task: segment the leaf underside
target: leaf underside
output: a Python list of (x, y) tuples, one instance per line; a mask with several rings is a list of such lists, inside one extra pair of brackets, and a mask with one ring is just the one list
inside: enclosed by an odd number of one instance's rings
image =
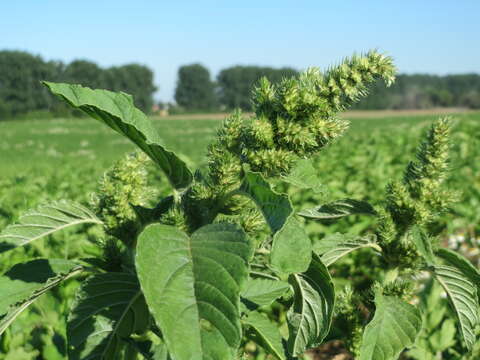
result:
[(96, 224), (102, 224), (102, 222), (91, 212), (86, 208), (73, 202), (67, 201), (61, 201), (39, 206), (36, 209), (28, 211), (19, 218), (19, 223), (7, 226), (0, 234), (0, 253), (25, 245), (42, 237), (75, 225), (91, 223)]
[(375, 215), (377, 214), (373, 207), (368, 202), (351, 199), (342, 199), (344, 200), (339, 200), (310, 209), (306, 209), (299, 212), (298, 215), (306, 218), (318, 220), (333, 220), (356, 214)]
[(331, 323), (335, 299), (333, 283), (326, 267), (315, 254), (306, 273), (290, 275), (289, 280), (295, 291), (294, 304), (287, 314), (288, 318), (289, 336), (287, 345), (290, 353), (295, 356), (302, 354), (307, 350), (321, 344), (329, 331)]
[(105, 90), (95, 90), (78, 85), (44, 82), (51, 92), (64, 100), (73, 107), (81, 110), (93, 118), (105, 124), (117, 132), (127, 137), (149, 156), (163, 170), (173, 187), (179, 189), (188, 187), (192, 180), (192, 175), (186, 164), (173, 153), (164, 147), (159, 135), (148, 117), (141, 111), (135, 107), (132, 96), (121, 92), (117, 93)]
[[(203, 226), (190, 236), (172, 226), (158, 224), (147, 226), (138, 238), (136, 265), (142, 289), (150, 309), (161, 330), (170, 354), (177, 360), (190, 360), (213, 359), (224, 360), (233, 359), (242, 338), (239, 308), (241, 287), (248, 277), (248, 262), (251, 252), (250, 245), (244, 231), (232, 224), (220, 223)], [(188, 326), (179, 326), (179, 324), (188, 324)]]
[(458, 318), (462, 336), (465, 341), (467, 348), (471, 349), (476, 341), (475, 328), (480, 322), (479, 315), (480, 310), (476, 285), (460, 270), (454, 267), (438, 265), (434, 267), (434, 273), (435, 277), (443, 287)]
[(85, 281), (77, 293), (76, 300), (69, 317), (67, 326), (68, 350), (69, 359), (76, 360), (92, 359), (111, 360), (118, 359), (123, 352), (133, 350), (128, 348), (129, 343), (123, 340), (134, 333), (143, 333), (149, 325), (149, 313), (143, 298), (137, 278), (133, 274), (121, 273), (105, 273), (93, 276)]
[(84, 268), (71, 261), (60, 259), (37, 259), (24, 263), (17, 264), (0, 277), (0, 333), (1, 335), (16, 317), (42, 295), (46, 292), (60, 283), (80, 273)]
[(447, 264), (457, 268), (466, 276), (468, 277), (473, 284), (477, 284), (478, 288), (480, 285), (480, 271), (467, 259), (458, 253), (452, 250), (445, 248), (439, 248), (435, 253), (435, 255), (445, 261)]
[(313, 247), (313, 251), (320, 256), (322, 261), (327, 267), (331, 265), (342, 257), (357, 249), (369, 247), (381, 252), (381, 248), (370, 238), (366, 237), (359, 237), (346, 234), (335, 233), (324, 238), (316, 242)]
[(374, 317), (365, 328), (360, 351), (360, 360), (392, 360), (397, 359), (400, 353), (406, 348), (413, 345), (417, 336), (421, 329), (422, 325), (422, 320), (420, 312), (416, 307), (398, 298), (377, 293), (375, 297), (375, 302), (376, 308)]

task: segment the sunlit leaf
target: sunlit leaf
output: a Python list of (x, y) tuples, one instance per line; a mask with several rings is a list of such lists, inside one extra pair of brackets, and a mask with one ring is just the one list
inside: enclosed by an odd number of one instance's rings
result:
[(150, 309), (162, 332), (168, 349), (173, 358), (179, 360), (202, 359), (233, 359), (242, 337), (239, 311), (240, 289), (248, 277), (248, 260), (251, 254), (250, 244), (243, 230), (232, 224), (219, 223), (204, 226), (195, 232), (191, 237), (174, 227), (158, 224), (147, 226), (138, 238), (136, 265), (143, 292)]
[(316, 254), (320, 255), (322, 261), (326, 266), (330, 266), (339, 259), (344, 256), (355, 250), (368, 247), (372, 248), (381, 253), (381, 249), (372, 238), (366, 237), (361, 237), (345, 234), (336, 233), (326, 236), (325, 238), (318, 240), (314, 243), (313, 250)]
[(60, 83), (44, 82), (51, 92), (64, 100), (73, 107), (81, 110), (93, 118), (105, 124), (117, 132), (127, 137), (149, 156), (164, 172), (174, 188), (186, 188), (192, 182), (192, 174), (183, 161), (172, 152), (166, 149), (158, 133), (150, 120), (145, 114), (134, 106), (133, 98), (129, 95), (121, 92), (117, 93), (105, 90), (95, 90), (78, 85)]
[(299, 273), (305, 271), (308, 267), (310, 263), (312, 254), (312, 245), (307, 233), (295, 217), (291, 216), (287, 221), (285, 225), (274, 235), (270, 258), (270, 261), (273, 269), (283, 273)]
[(413, 345), (422, 327), (422, 320), (420, 311), (414, 306), (396, 297), (390, 296), (385, 296), (378, 292), (375, 296), (375, 313), (373, 318), (365, 328), (360, 351), (360, 360), (392, 360), (397, 359), (400, 354), (404, 349)]
[(320, 193), (323, 191), (324, 187), (318, 175), (318, 172), (313, 165), (312, 160), (308, 159), (302, 159), (296, 162), (293, 168), (287, 176), (282, 177), (282, 180), (295, 186), (302, 189), (311, 189), (315, 193)]
[(368, 202), (351, 199), (342, 199), (344, 200), (339, 200), (309, 209), (302, 210), (297, 214), (306, 218), (318, 220), (328, 220), (337, 219), (356, 214), (376, 215), (376, 211)]
[(290, 275), (289, 281), (294, 289), (294, 304), (287, 314), (288, 318), (289, 335), (288, 342), (288, 350), (294, 356), (302, 354), (307, 350), (321, 344), (329, 331), (332, 319), (335, 297), (333, 283), (326, 267), (315, 254), (306, 273)]
[(91, 211), (86, 208), (73, 202), (67, 201), (59, 201), (39, 206), (36, 209), (28, 211), (20, 217), (18, 223), (7, 226), (0, 234), (0, 253), (25, 245), (35, 240), (72, 226), (83, 224), (103, 224)]
[(438, 265), (434, 267), (434, 273), (435, 277), (443, 287), (457, 316), (459, 321), (461, 334), (468, 348), (471, 349), (476, 341), (475, 328), (479, 323), (480, 319), (479, 311), (480, 313), (479, 302), (477, 292), (477, 286), (460, 270), (455, 267)]

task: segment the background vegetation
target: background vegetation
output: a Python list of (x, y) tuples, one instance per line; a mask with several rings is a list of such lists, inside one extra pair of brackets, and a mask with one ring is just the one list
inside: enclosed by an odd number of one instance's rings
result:
[(72, 83), (79, 83), (94, 88), (102, 88), (134, 94), (136, 105), (143, 110), (149, 112), (153, 104), (153, 94), (156, 90), (153, 80), (153, 73), (148, 67), (137, 64), (129, 64), (117, 67), (103, 68), (92, 62), (85, 60), (75, 60), (68, 64), (57, 61), (46, 61), (39, 56), (35, 56), (26, 52), (16, 51), (0, 51), (0, 120), (24, 115), (29, 113), (31, 118), (58, 116), (72, 114), (71, 110), (48, 93), (40, 81), (60, 81)]
[[(124, 91), (133, 95), (137, 106), (146, 112), (151, 112), (155, 102), (154, 95), (157, 88), (154, 84), (154, 74), (148, 67), (138, 64), (130, 64), (107, 68), (103, 68), (88, 60), (75, 60), (68, 64), (57, 61), (46, 61), (39, 56), (19, 51), (0, 51), (0, 121), (12, 118), (50, 118), (54, 116), (67, 116), (73, 114), (69, 108), (52, 97), (39, 82), (43, 80), (73, 83), (77, 83), (94, 88), (102, 88), (117, 91)], [(201, 64), (192, 64), (179, 67), (175, 97), (176, 104), (159, 103), (161, 109), (168, 107), (171, 113), (228, 111), (237, 108), (251, 112), (250, 91), (251, 87), (260, 77), (265, 76), (275, 83), (283, 78), (297, 74), (297, 70), (288, 67), (276, 69), (271, 67), (249, 66), (234, 66), (221, 70), (215, 80), (211, 76), (209, 70)], [(363, 101), (354, 106), (354, 109), (423, 109), (445, 107), (480, 108), (480, 74), (449, 75), (443, 76), (421, 74), (405, 75), (398, 75), (396, 82), (389, 89), (379, 82), (374, 85), (369, 96)]]

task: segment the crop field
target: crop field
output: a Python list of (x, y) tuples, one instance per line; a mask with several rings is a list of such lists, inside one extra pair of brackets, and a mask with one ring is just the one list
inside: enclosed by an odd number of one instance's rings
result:
[[(100, 176), (115, 162), (134, 149), (134, 145), (94, 120), (86, 118), (72, 118), (51, 120), (0, 122), (0, 149), (2, 157), (0, 164), (0, 179), (2, 183), (0, 209), (0, 225), (15, 219), (19, 212), (41, 201), (64, 198), (72, 198), (87, 202), (86, 194), (95, 191)], [(370, 113), (368, 118), (358, 112), (353, 114), (350, 128), (344, 136), (317, 156), (316, 161), (322, 180), (334, 197), (360, 196), (369, 199), (378, 199), (376, 194), (381, 193), (389, 180), (394, 176), (401, 177), (403, 169), (415, 153), (416, 143), (431, 123), (440, 117), (443, 113), (423, 115), (405, 115), (401, 113), (387, 117)], [(219, 115), (210, 120), (207, 115), (190, 118), (155, 119), (154, 124), (168, 148), (176, 152), (193, 168), (204, 165), (207, 148), (222, 121)], [(468, 193), (480, 189), (477, 157), (479, 153), (477, 135), (480, 127), (480, 112), (449, 114), (455, 124), (454, 134), (460, 140), (453, 142), (450, 179)], [(469, 198), (473, 207), (478, 197)]]
[[(63, 199), (71, 199), (88, 206), (91, 202), (91, 194), (97, 191), (102, 174), (115, 162), (134, 149), (134, 145), (99, 122), (85, 118), (67, 118), (51, 120), (0, 122), (0, 230), (18, 219), (21, 213), (42, 203)], [(322, 183), (321, 191), (289, 190), (293, 204), (311, 205), (346, 198), (355, 198), (376, 205), (383, 201), (386, 186), (393, 179), (401, 180), (407, 163), (415, 157), (415, 151), (428, 127), (438, 118), (438, 114), (363, 117), (356, 113), (352, 118), (350, 127), (346, 134), (320, 152), (314, 159), (315, 168)], [(450, 114), (453, 125), (448, 174), (445, 187), (455, 192), (458, 199), (436, 224), (441, 241), (458, 250), (479, 267), (480, 226), (480, 112)], [(15, 321), (0, 339), (0, 360), (66, 359), (66, 337), (65, 318), (79, 282), (73, 281), (55, 289), (51, 294), (45, 295)], [(221, 121), (217, 118), (210, 119), (206, 116), (187, 119), (154, 119), (153, 123), (168, 149), (175, 151), (191, 169), (205, 166), (207, 146), (214, 138)], [(84, 229), (72, 228), (55, 234), (24, 248), (0, 255), (0, 272), (3, 273), (14, 264), (28, 257), (87, 258), (99, 255), (94, 239), (103, 236), (95, 226)], [(338, 232), (356, 234), (364, 234), (376, 224), (374, 219), (356, 215), (334, 223), (309, 223), (306, 228), (314, 241)], [(347, 278), (352, 266), (368, 266), (368, 262), (359, 255), (353, 264), (347, 261), (333, 271), (339, 276)], [(167, 184), (159, 170), (150, 180), (154, 192), (158, 195), (164, 193)], [(458, 344), (459, 334), (452, 329), (450, 345)], [(411, 352), (409, 359), (422, 359)], [(267, 358), (259, 352), (257, 359)], [(445, 357), (445, 359), (459, 359), (459, 357)], [(67, 294), (71, 300), (62, 300)]]

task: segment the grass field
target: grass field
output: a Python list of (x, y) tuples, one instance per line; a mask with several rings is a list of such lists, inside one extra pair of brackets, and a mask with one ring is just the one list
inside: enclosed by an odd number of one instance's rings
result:
[[(65, 164), (81, 167), (86, 165), (93, 166), (101, 171), (110, 165), (113, 161), (134, 148), (128, 140), (116, 134), (110, 129), (92, 119), (82, 118), (78, 119), (65, 119), (7, 122), (0, 122), (0, 152), (2, 160), (0, 164), (0, 178), (15, 176), (34, 170), (43, 173), (47, 172)], [(206, 152), (206, 147), (215, 134), (215, 130), (221, 122), (221, 116), (215, 115), (210, 119), (205, 114), (203, 118), (197, 116), (183, 119), (177, 117), (165, 119), (155, 119), (154, 122), (162, 137), (167, 147), (183, 155), (194, 164), (201, 163)], [(391, 135), (392, 129), (407, 128), (421, 124), (425, 124), (439, 118), (436, 114), (419, 115), (404, 113), (385, 117), (385, 113), (367, 113), (367, 117), (360, 117), (361, 113), (357, 112), (351, 115), (353, 119), (350, 131), (340, 142), (345, 141), (350, 134), (369, 132), (373, 129), (384, 130)], [(459, 120), (480, 119), (480, 113), (460, 113), (452, 115)]]

